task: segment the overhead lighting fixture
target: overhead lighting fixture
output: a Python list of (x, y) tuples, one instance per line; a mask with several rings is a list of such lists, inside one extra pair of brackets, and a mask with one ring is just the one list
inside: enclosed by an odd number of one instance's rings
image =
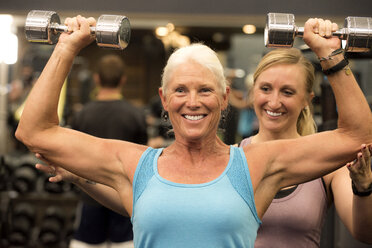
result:
[(167, 27), (161, 26), (162, 27), (157, 27), (155, 31), (156, 35), (160, 37), (163, 37), (168, 35), (169, 33), (169, 29)]
[(175, 25), (173, 23), (169, 23), (166, 25), (166, 29), (167, 28), (169, 32), (173, 32), (175, 29)]
[(16, 35), (11, 32), (11, 29), (13, 21), (13, 17), (11, 15), (7, 15), (3, 14), (5, 15), (0, 15), (0, 32), (2, 36), (0, 40), (0, 63), (11, 64), (13, 64), (17, 62), (18, 52), (18, 39)]
[(247, 24), (248, 25), (244, 25), (242, 29), (245, 34), (254, 34), (256, 31), (256, 27), (255, 25)]

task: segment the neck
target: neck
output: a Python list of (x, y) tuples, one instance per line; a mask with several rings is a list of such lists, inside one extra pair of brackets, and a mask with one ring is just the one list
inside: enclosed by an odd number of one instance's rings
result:
[(96, 97), (97, 100), (119, 100), (123, 98), (121, 93), (120, 88), (100, 88)]
[(226, 150), (228, 146), (220, 140), (220, 138), (216, 136), (213, 140), (209, 139), (209, 140), (206, 139), (202, 141), (186, 141), (178, 139), (176, 138), (172, 145), (168, 147), (170, 151), (174, 152), (175, 153), (180, 153), (179, 156), (183, 156), (187, 154), (189, 154), (193, 156), (193, 157), (198, 156), (203, 156), (205, 153), (208, 157), (211, 154), (218, 152), (222, 150)]

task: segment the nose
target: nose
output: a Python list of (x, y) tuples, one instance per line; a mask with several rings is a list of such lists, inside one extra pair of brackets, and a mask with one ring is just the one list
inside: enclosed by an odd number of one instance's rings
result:
[(278, 109), (281, 107), (281, 101), (280, 97), (278, 93), (272, 93), (274, 94), (270, 94), (268, 102), (268, 106), (273, 110)]
[(191, 91), (188, 96), (186, 105), (188, 106), (186, 107), (193, 108), (198, 108), (200, 105), (199, 97), (197, 93), (192, 91)]

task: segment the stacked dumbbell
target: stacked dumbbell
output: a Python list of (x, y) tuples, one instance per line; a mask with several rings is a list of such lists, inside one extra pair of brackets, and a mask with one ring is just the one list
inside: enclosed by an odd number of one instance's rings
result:
[[(64, 245), (71, 237), (73, 220), (71, 215), (75, 212), (76, 205), (78, 200), (69, 183), (65, 182), (61, 182), (56, 184), (48, 181), (48, 176), (36, 170), (34, 165), (38, 161), (33, 157), (25, 155), (26, 156), (8, 156), (0, 158), (0, 247), (40, 247), (65, 247)], [(57, 207), (63, 209), (59, 211), (54, 211)]]
[[(59, 16), (56, 12), (52, 11), (32, 10), (27, 15), (25, 26), (25, 31), (26, 39), (30, 42), (36, 42), (41, 43), (54, 44), (58, 41), (59, 35), (63, 32), (68, 32), (67, 26), (61, 24)], [(95, 27), (91, 27), (91, 34), (95, 36), (96, 40), (98, 46), (106, 48), (121, 49), (126, 48), (129, 42), (131, 32), (129, 20), (127, 17), (119, 15), (101, 15), (98, 19)]]

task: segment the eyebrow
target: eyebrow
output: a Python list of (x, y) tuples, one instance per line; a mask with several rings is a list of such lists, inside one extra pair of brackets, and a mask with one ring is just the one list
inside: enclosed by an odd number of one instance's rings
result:
[[(295, 89), (295, 86), (294, 86), (290, 84), (285, 84), (280, 87), (282, 88), (288, 88)], [(273, 83), (266, 81), (261, 81), (263, 82), (258, 82), (258, 84), (263, 85), (273, 85)]]

